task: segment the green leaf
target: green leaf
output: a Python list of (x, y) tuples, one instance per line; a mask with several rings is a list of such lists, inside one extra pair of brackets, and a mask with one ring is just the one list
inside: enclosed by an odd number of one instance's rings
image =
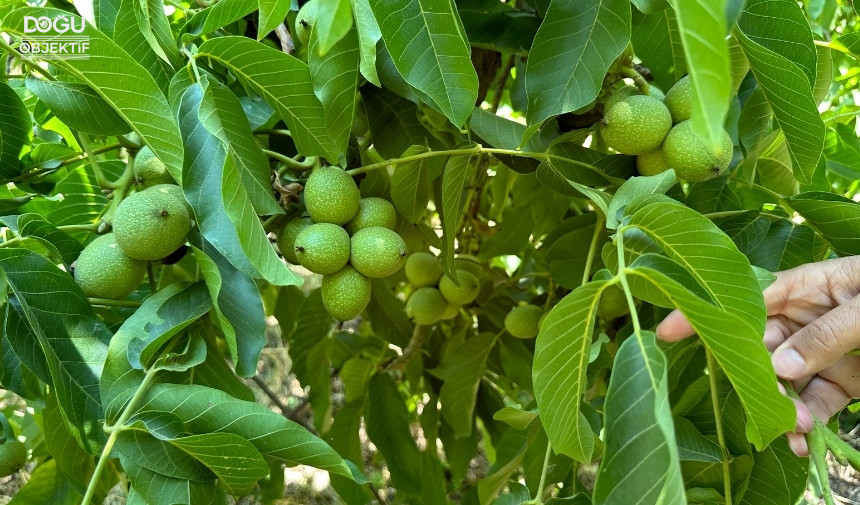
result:
[(719, 148), (723, 130), (723, 122), (728, 110), (732, 84), (729, 63), (728, 47), (725, 37), (726, 33), (725, 0), (668, 0), (674, 9), (687, 62), (696, 62), (687, 68), (691, 78), (693, 91), (691, 120), (694, 130), (715, 150)]
[(567, 455), (580, 462), (591, 462), (594, 445), (594, 437), (591, 427), (581, 411), (580, 403), (587, 387), (586, 374), (599, 297), (606, 285), (606, 281), (592, 281), (575, 289), (552, 308), (546, 316), (536, 340), (533, 370), (533, 383), (541, 421), (555, 451)]
[(633, 177), (624, 183), (612, 197), (606, 213), (606, 226), (610, 229), (616, 229), (620, 223), (619, 219), (621, 209), (638, 196), (646, 194), (665, 194), (676, 182), (674, 171), (671, 169), (660, 174), (650, 177)]
[[(410, 101), (397, 95), (386, 89), (378, 89), (371, 86), (362, 86), (362, 96), (366, 111), (372, 112), (367, 116), (375, 148), (383, 158), (394, 158), (398, 157), (411, 146), (427, 146), (433, 150), (440, 150), (446, 147), (437, 139), (422, 125), (417, 116), (418, 112), (417, 107)], [(428, 160), (429, 164), (441, 170), (445, 160), (440, 157)]]
[(405, 313), (405, 304), (384, 279), (372, 279), (372, 291), (373, 295), (367, 309), (370, 321), (375, 335), (402, 348), (408, 345), (410, 337), (414, 330), (412, 322)]
[(450, 337), (439, 366), (428, 371), (444, 381), (439, 394), (442, 415), (453, 429), (456, 437), (467, 437), (473, 432), (473, 417), (479, 382), (486, 371), (487, 357), (495, 344), (497, 335), (489, 331), (467, 338), (464, 331), (455, 336)]
[[(317, 0), (317, 17), (312, 29), (317, 35), (316, 45), (312, 44), (311, 50), (319, 56), (324, 56), (340, 41), (347, 35), (353, 25), (352, 9), (350, 0)], [(349, 50), (355, 50), (355, 42), (350, 42)]]
[(513, 428), (519, 430), (525, 430), (534, 420), (538, 418), (538, 414), (533, 411), (526, 411), (513, 407), (508, 406), (500, 410), (493, 415), (493, 419), (504, 422)]
[(805, 490), (808, 474), (809, 464), (805, 459), (797, 457), (789, 448), (786, 439), (778, 439), (767, 448), (753, 456), (754, 462), (747, 486), (739, 505), (792, 505), (798, 502)]
[(326, 432), (331, 415), (331, 400), (330, 396), (331, 382), (328, 353), (330, 339), (329, 335), (332, 328), (332, 318), (324, 308), (320, 289), (318, 289), (311, 292), (303, 302), (297, 314), (295, 330), (288, 336), (289, 351), (294, 373), (303, 386), (310, 387), (308, 398), (314, 410), (314, 420), (320, 432)]
[(69, 272), (71, 263), (75, 261), (83, 248), (81, 244), (70, 235), (54, 226), (36, 213), (28, 213), (17, 216), (18, 236), (34, 238), (40, 242), (59, 259), (64, 263), (65, 267)]
[[(72, 481), (75, 489), (85, 490), (90, 480), (96, 464), (94, 457), (83, 450), (77, 443), (66, 427), (60, 410), (53, 395), (46, 395), (45, 400), (45, 408), (42, 412), (45, 446), (64, 477)], [(96, 487), (96, 499), (104, 499), (113, 483), (105, 482), (111, 479), (103, 478)]]
[(432, 101), (427, 104), (442, 112), (457, 127), (462, 126), (471, 113), (477, 98), (478, 78), (470, 59), (470, 47), (457, 12), (451, 0), (368, 0), (380, 27), (382, 37), (398, 71), (409, 84), (424, 94)]
[(860, 254), (860, 238), (853, 225), (860, 216), (860, 204), (836, 194), (820, 192), (808, 192), (793, 196), (789, 199), (790, 205), (808, 222), (839, 256), (846, 256)]
[(552, 145), (547, 156), (538, 167), (537, 178), (544, 185), (564, 195), (589, 198), (606, 214), (612, 196), (605, 192), (590, 187), (590, 185), (604, 185), (609, 184), (607, 180), (593, 164), (601, 159), (599, 154), (583, 147), (568, 143)]
[(230, 89), (216, 80), (207, 78), (207, 84), (202, 101), (200, 105), (199, 116), (202, 125), (212, 134), (221, 140), (241, 177), (242, 186), (246, 189), (249, 200), (257, 215), (266, 215), (283, 214), (283, 209), (273, 197), (271, 178), (271, 170), (267, 159), (253, 135), (239, 100)]
[(43, 257), (25, 249), (0, 249), (0, 268), (4, 273), (14, 298), (9, 300), (9, 304), (26, 323), (45, 357), (58, 403), (68, 430), (86, 451), (95, 454), (106, 439), (101, 423), (104, 416), (99, 397), (98, 385), (111, 333), (95, 315), (86, 298), (70, 276)]
[[(430, 168), (427, 157), (416, 160), (399, 164), (393, 174), (391, 184), (392, 200), (399, 213), (408, 221), (413, 224), (417, 223), (423, 218), (429, 199)], [(420, 146), (411, 146), (403, 153), (401, 157), (413, 156), (428, 152), (427, 148)]]
[(240, 80), (254, 90), (272, 106), (286, 123), (300, 152), (307, 156), (323, 156), (336, 163), (341, 152), (326, 128), (324, 108), (315, 95), (307, 65), (291, 56), (245, 37), (226, 36), (210, 39), (201, 45), (195, 57), (213, 59), (235, 73)]
[(792, 62), (800, 68), (806, 76), (810, 88), (816, 84), (817, 56), (811, 29), (799, 4), (792, 0), (747, 0), (744, 6), (743, 12), (737, 23), (737, 27), (752, 41)]
[(783, 219), (770, 223), (769, 229), (758, 237), (759, 241), (746, 253), (751, 263), (772, 272), (785, 270), (816, 261), (815, 254), (815, 232), (810, 226), (797, 224), (787, 219)]
[[(164, 453), (171, 465), (177, 465), (183, 458), (176, 461), (177, 455), (183, 454), (184, 458), (193, 458), (212, 473), (230, 494), (240, 496), (248, 494), (253, 490), (255, 483), (269, 473), (269, 468), (256, 448), (242, 437), (229, 433), (203, 433), (201, 434), (179, 437), (164, 441), (151, 440), (150, 444), (142, 443), (139, 437), (134, 443), (118, 444), (118, 449), (126, 453), (125, 458), (135, 457), (139, 461), (152, 458), (158, 451), (159, 444), (163, 449), (172, 448)], [(160, 461), (155, 468), (149, 469), (161, 473), (165, 472), (166, 461)], [(125, 431), (119, 439), (128, 438)]]
[(462, 195), (467, 174), (471, 165), (473, 154), (468, 154), (451, 156), (446, 164), (442, 179), (442, 210), (440, 214), (443, 230), (443, 236), (442, 263), (446, 274), (453, 277), (453, 270), (455, 238), (461, 221), (462, 211)]
[(209, 77), (203, 76), (200, 82), (192, 85), (185, 91), (176, 106), (188, 157), (188, 161), (183, 184), (186, 198), (194, 210), (198, 226), (206, 240), (216, 248), (238, 269), (251, 276), (261, 276), (273, 284), (281, 285), (301, 283), (300, 278), (286, 267), (275, 252), (266, 235), (244, 188), (241, 173), (234, 156), (229, 155), (227, 145), (200, 124), (204, 119), (206, 90), (210, 84)]
[(639, 335), (627, 338), (617, 351), (605, 403), (605, 451), (599, 467), (593, 498), (595, 504), (643, 503), (685, 504), (684, 484), (679, 463), (679, 457), (669, 402), (665, 357), (657, 345), (654, 332), (644, 331)]
[(188, 286), (178, 283), (171, 284), (147, 299), (146, 308), (137, 310), (124, 324), (121, 330), (127, 328), (137, 330), (128, 345), (128, 360), (132, 367), (141, 370), (147, 370), (151, 368), (161, 349), (169, 340), (209, 311), (213, 305), (205, 284), (198, 282)]
[(421, 495), (422, 485), (422, 458), (410, 431), (410, 415), (393, 379), (385, 372), (373, 376), (370, 382), (365, 412), (366, 429), (369, 438), (385, 458), (391, 476), (392, 484), (399, 490), (405, 493)]
[[(359, 40), (355, 29), (349, 28), (338, 41), (322, 52), (323, 42), (320, 38), (322, 31), (320, 27), (320, 14), (311, 31), (308, 53), (308, 66), (315, 94), (322, 104), (325, 114), (325, 121), (333, 141), (341, 152), (346, 152), (355, 112), (359, 74)], [(322, 13), (323, 6), (318, 6), (319, 12)], [(344, 0), (348, 6), (350, 0)]]
[(212, 306), (208, 293), (202, 282), (187, 286), (180, 283), (173, 283), (146, 299), (134, 313), (125, 320), (111, 340), (101, 378), (100, 391), (101, 402), (104, 407), (106, 422), (113, 424), (120, 415), (122, 407), (142, 382), (144, 375), (141, 365), (141, 353), (149, 342), (154, 346), (143, 357), (144, 363), (152, 357), (159, 346), (177, 334)]
[(631, 39), (637, 56), (644, 62), (651, 71), (657, 85), (665, 92), (687, 73), (686, 64), (686, 59), (674, 9), (665, 9), (642, 17), (634, 13)]
[(795, 178), (802, 183), (810, 183), (816, 167), (822, 154), (825, 135), (825, 126), (818, 113), (816, 105), (812, 98), (812, 90), (807, 77), (795, 63), (748, 38), (741, 30), (737, 29), (733, 32), (750, 63), (751, 69), (766, 97), (778, 126), (783, 131), (792, 162), (792, 166)]
[(5, 104), (3, 112), (0, 116), (0, 179), (13, 178), (21, 173), (19, 160), (24, 146), (29, 145), (32, 123), (29, 112), (20, 97), (6, 82), (0, 84), (0, 101)]
[(209, 7), (199, 11), (185, 23), (180, 32), (180, 37), (185, 43), (199, 36), (205, 35), (238, 21), (258, 9), (258, 0), (222, 0)]
[(162, 91), (166, 94), (173, 69), (155, 51), (143, 31), (138, 19), (141, 12), (139, 0), (122, 0), (117, 3), (118, 11), (115, 15), (116, 20), (111, 37), (114, 42), (150, 73)]
[(124, 453), (120, 452), (120, 462), (130, 481), (134, 483), (134, 491), (143, 498), (144, 503), (169, 503), (173, 505), (209, 505), (216, 503), (214, 482), (200, 482), (174, 478), (154, 472), (146, 468), (133, 458), (126, 457)]
[(258, 0), (259, 20), (259, 26), (256, 40), (261, 41), (281, 24), (284, 23), (290, 8), (291, 2), (280, 1), (276, 0)]
[(471, 46), (498, 52), (526, 56), (537, 31), (540, 26), (540, 19), (535, 15), (514, 8), (507, 4), (493, 0), (459, 0), (456, 4)]
[(59, 119), (73, 129), (89, 133), (104, 135), (116, 135), (130, 132), (131, 128), (119, 114), (99, 95), (88, 86), (80, 84), (58, 81), (47, 81), (28, 76), (26, 82), (27, 87), (43, 101)]
[(368, 0), (352, 0), (352, 9), (355, 20), (355, 25), (358, 35), (359, 40), (360, 62), (360, 69), (361, 73), (366, 79), (377, 87), (382, 87), (376, 69), (376, 63), (377, 43), (381, 38), (381, 32)]
[(249, 441), (264, 457), (278, 459), (291, 466), (304, 464), (351, 478), (353, 474), (342, 458), (324, 442), (299, 425), (261, 405), (236, 399), (221, 391), (201, 386), (170, 384), (158, 384), (151, 387), (137, 414), (145, 417), (150, 413), (170, 412), (183, 421), (186, 431), (191, 434), (216, 433), (231, 433)]
[(597, 96), (604, 78), (611, 64), (628, 46), (630, 35), (630, 3), (626, 0), (566, 0), (551, 3), (530, 50), (526, 72), (526, 89), (528, 97), (527, 120), (531, 130), (549, 118), (564, 113), (574, 111), (592, 102)]
[(199, 241), (192, 235), (192, 248), (208, 288), (221, 329), (224, 334), (237, 374), (246, 378), (254, 375), (260, 354), (265, 344), (265, 316), (258, 288), (251, 277), (237, 269), (221, 254), (200, 236)]
[[(630, 215), (629, 225), (639, 229), (659, 245), (678, 268), (692, 275), (704, 290), (705, 299), (691, 295), (689, 289), (666, 277), (663, 272), (674, 268), (654, 254), (642, 255), (633, 263), (639, 267), (636, 274), (650, 277), (649, 282), (663, 292), (685, 315), (708, 348), (725, 371), (738, 393), (748, 416), (747, 438), (758, 447), (763, 448), (778, 435), (793, 428), (794, 413), (791, 403), (776, 390), (775, 378), (768, 354), (761, 341), (765, 316), (765, 308), (758, 281), (746, 257), (739, 252), (733, 242), (705, 217), (677, 203), (659, 202), (636, 209), (627, 208)], [(705, 253), (699, 244), (709, 244)]]
[[(176, 122), (166, 99), (158, 85), (149, 72), (101, 32), (88, 24), (81, 35), (90, 37), (90, 59), (62, 59), (52, 60), (52, 64), (71, 74), (94, 90), (123, 118), (166, 165), (174, 179), (181, 182), (183, 153), (183, 145)], [(67, 12), (54, 9), (24, 8), (16, 10), (3, 20), (3, 27), (6, 31), (23, 34), (24, 16), (47, 16), (52, 18), (62, 14), (69, 16)]]

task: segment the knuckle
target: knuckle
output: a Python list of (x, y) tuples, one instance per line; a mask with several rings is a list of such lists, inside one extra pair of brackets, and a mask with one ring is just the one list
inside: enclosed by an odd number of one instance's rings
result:
[(842, 334), (837, 329), (835, 324), (827, 318), (819, 318), (808, 325), (807, 330), (814, 342), (813, 346), (825, 351), (829, 355), (835, 352), (839, 352), (842, 347)]

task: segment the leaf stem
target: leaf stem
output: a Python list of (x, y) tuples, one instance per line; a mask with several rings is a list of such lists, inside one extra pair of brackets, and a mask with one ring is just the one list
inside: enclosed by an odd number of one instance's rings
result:
[(536, 496), (533, 501), (535, 505), (542, 505), (545, 488), (549, 462), (551, 456), (552, 450), (551, 444), (548, 439), (547, 444), (547, 448), (543, 464), (541, 475), (536, 493)]
[(95, 175), (96, 181), (99, 185), (101, 187), (105, 189), (114, 189), (112, 183), (108, 180), (94, 156), (90, 147), (89, 142), (85, 133), (79, 132), (79, 138), (81, 146), (86, 154)]
[(650, 95), (650, 86), (643, 76), (634, 68), (631, 66), (625, 66), (620, 69), (621, 75), (632, 79), (635, 85), (641, 94), (646, 95)]
[(408, 344), (403, 350), (402, 354), (390, 362), (382, 371), (389, 372), (400, 369), (404, 369), (419, 351), (422, 347), (427, 333), (427, 326), (423, 325), (416, 325), (413, 332), (413, 335)]
[(91, 305), (108, 306), (126, 308), (137, 308), (141, 306), (140, 302), (129, 300), (119, 300), (100, 298), (88, 298), (88, 300)]
[(109, 434), (108, 439), (103, 449), (92, 476), (82, 501), (80, 505), (89, 505), (99, 481), (105, 466), (110, 458), (110, 454), (119, 434), (134, 411), (138, 403), (145, 393), (149, 385), (154, 379), (159, 369), (153, 368), (147, 372), (135, 393), (126, 405), (117, 422), (113, 425), (104, 427)]
[[(314, 157), (308, 157), (303, 161), (299, 161), (287, 156), (268, 149), (261, 149), (264, 154), (269, 157), (280, 161), (287, 168), (295, 171), (302, 172), (314, 167), (318, 162), (320, 158)], [(282, 170), (278, 170), (279, 175), (284, 172)]]
[(719, 397), (716, 373), (718, 368), (710, 350), (706, 348), (705, 350), (708, 369), (712, 403), (717, 433), (718, 442), (722, 451), (722, 460), (725, 501), (726, 505), (732, 505), (732, 492), (731, 477), (729, 463), (729, 455), (727, 450), (721, 417), (722, 417), (719, 402)]
[(595, 228), (587, 256), (581, 285), (584, 285), (588, 282), (593, 264), (594, 258), (596, 255), (596, 251), (599, 237), (604, 227), (605, 219), (602, 214), (598, 213), (597, 220), (595, 224)]
[[(626, 276), (626, 260), (624, 255), (623, 234), (626, 228), (618, 228), (615, 239), (618, 259), (618, 277), (623, 288), (628, 305), (635, 336), (641, 345), (643, 345), (640, 321), (639, 322), (638, 314)], [(655, 374), (649, 374), (653, 377)]]
[(49, 80), (54, 81), (59, 80), (47, 70), (41, 67), (35, 62), (31, 61), (16, 49), (7, 43), (0, 36), (0, 49), (4, 50), (17, 58), (25, 65), (32, 70), (39, 73)]
[(433, 157), (473, 153), (501, 154), (515, 156), (519, 156), (543, 159), (550, 157), (549, 153), (537, 152), (529, 152), (507, 149), (488, 148), (477, 144), (469, 148), (445, 150), (434, 151), (430, 151), (400, 158), (394, 158), (349, 170), (346, 172), (352, 176), (393, 165), (411, 162)]

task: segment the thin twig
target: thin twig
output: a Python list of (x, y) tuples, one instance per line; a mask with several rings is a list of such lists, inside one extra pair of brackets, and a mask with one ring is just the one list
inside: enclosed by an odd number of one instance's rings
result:
[(275, 33), (280, 42), (282, 51), (287, 54), (291, 55), (294, 53), (295, 49), (294, 43), (289, 31), (284, 23), (282, 23), (275, 28)]
[(408, 344), (404, 349), (402, 354), (390, 362), (383, 370), (385, 372), (389, 372), (405, 368), (408, 364), (418, 353), (422, 347), (427, 333), (427, 327), (424, 325), (416, 325), (414, 329), (413, 335)]
[(290, 409), (270, 387), (258, 375), (252, 377), (253, 382), (262, 390), (278, 408), (284, 417), (302, 426), (312, 433), (316, 434), (315, 428), (307, 424), (305, 420), (301, 418), (298, 414), (309, 402), (308, 398), (303, 398), (299, 404), (295, 409)]

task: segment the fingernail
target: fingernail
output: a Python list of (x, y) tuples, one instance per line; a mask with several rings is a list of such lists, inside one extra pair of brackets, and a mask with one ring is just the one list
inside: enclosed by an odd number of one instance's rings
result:
[(777, 383), (778, 388), (780, 392), (784, 395), (788, 394), (785, 388), (781, 383)]
[(800, 435), (789, 435), (788, 438), (789, 446), (794, 454), (800, 457), (805, 457), (809, 455), (808, 445), (806, 441), (804, 436)]
[(791, 348), (787, 349), (779, 350), (772, 355), (772, 363), (777, 374), (782, 377), (791, 379), (801, 377), (806, 368), (806, 363), (798, 352)]

